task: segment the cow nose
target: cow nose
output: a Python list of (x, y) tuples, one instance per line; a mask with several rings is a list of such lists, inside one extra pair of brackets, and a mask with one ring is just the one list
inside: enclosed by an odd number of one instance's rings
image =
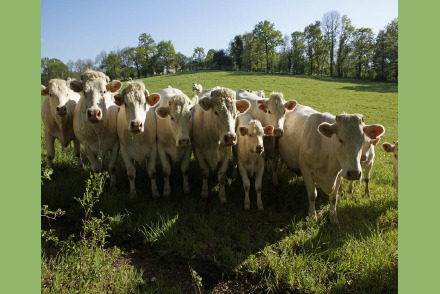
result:
[(349, 171), (351, 170), (347, 171), (347, 179), (350, 180), (359, 180), (361, 177), (361, 171), (355, 170), (353, 170)]
[(99, 110), (88, 110), (88, 117), (90, 121), (97, 121), (101, 120), (102, 116), (102, 112)]
[(140, 131), (142, 130), (142, 126), (143, 126), (142, 122), (138, 121), (132, 121), (130, 125), (130, 126), (133, 132), (134, 131)]
[(63, 116), (67, 113), (67, 109), (66, 106), (60, 106), (62, 107), (57, 107), (56, 110), (58, 115)]
[(274, 135), (277, 136), (282, 136), (284, 133), (283, 129), (275, 129), (274, 131)]
[(262, 145), (258, 145), (257, 147), (256, 145), (256, 152), (258, 153), (262, 153), (264, 149)]
[(178, 142), (178, 146), (181, 147), (186, 147), (190, 145), (190, 140), (188, 139), (180, 139)]
[(361, 155), (361, 159), (359, 160), (363, 161), (366, 161), (366, 155)]
[(236, 144), (236, 135), (232, 133), (231, 133), (224, 135), (224, 142), (226, 146), (231, 146)]

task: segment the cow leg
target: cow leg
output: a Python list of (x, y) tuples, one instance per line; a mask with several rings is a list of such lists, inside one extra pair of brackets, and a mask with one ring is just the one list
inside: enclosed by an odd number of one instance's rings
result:
[(207, 198), (208, 196), (208, 183), (209, 171), (209, 167), (201, 153), (197, 150), (199, 149), (195, 149), (194, 151), (197, 159), (199, 163), (200, 167), (202, 171), (202, 175), (203, 181), (201, 193), (201, 198)]
[(330, 210), (329, 215), (331, 224), (332, 223), (338, 223), (336, 207), (337, 206), (338, 194), (339, 187), (341, 183), (342, 177), (342, 172), (340, 172), (337, 177), (335, 189), (333, 191), (329, 196), (330, 206)]
[(167, 199), (170, 195), (170, 186), (169, 179), (171, 171), (171, 167), (168, 156), (167, 155), (164, 149), (165, 148), (159, 148), (158, 151), (160, 160), (161, 160), (163, 172), (164, 180), (164, 184), (163, 197)]
[(80, 170), (84, 170), (84, 165), (81, 158), (81, 153), (80, 144), (78, 140), (79, 139), (74, 139), (74, 151), (75, 155), (77, 158), (78, 162), (78, 166)]
[(226, 152), (226, 154), (223, 158), (220, 165), (218, 173), (219, 189), (219, 199), (221, 204), (223, 204), (227, 203), (225, 188), (226, 174), (229, 160), (230, 156), (230, 152)]
[(45, 131), (45, 142), (47, 153), (47, 165), (49, 168), (53, 168), (53, 161), (55, 154), (54, 143), (55, 139), (49, 132)]
[(313, 217), (317, 219), (315, 207), (315, 200), (317, 196), (317, 193), (313, 179), (312, 173), (310, 171), (306, 171), (302, 169), (301, 171), (302, 173), (304, 182), (306, 186), (308, 196), (309, 204), (309, 216)]
[(84, 148), (85, 151), (88, 159), (89, 159), (90, 163), (91, 163), (93, 172), (98, 173), (102, 172), (101, 171), (102, 165), (102, 160), (96, 156), (90, 148), (91, 147), (89, 147), (85, 145)]
[(113, 146), (110, 151), (109, 169), (110, 175), (111, 184), (110, 184), (112, 188), (114, 188), (116, 184), (116, 165), (117, 157), (119, 153), (120, 145), (118, 140)]
[(262, 165), (260, 169), (256, 174), (255, 179), (255, 187), (257, 194), (257, 206), (259, 211), (265, 210), (264, 209), (263, 203), (261, 198), (262, 182), (262, 178), (264, 170), (264, 160), (261, 161), (263, 161)]
[(130, 195), (133, 199), (136, 195), (135, 179), (136, 175), (136, 171), (134, 159), (129, 156), (124, 147), (121, 150), (121, 154), (124, 164), (126, 168), (127, 174), (129, 180), (130, 188)]
[(371, 199), (369, 184), (370, 175), (373, 163), (371, 162), (365, 167), (364, 180), (366, 185), (365, 188), (365, 194)]
[(157, 150), (157, 146), (158, 145), (154, 144), (150, 154), (150, 158), (147, 158), (147, 171), (149, 175), (151, 182), (151, 189), (153, 198), (158, 198), (159, 194), (156, 182), (156, 164)]
[(188, 195), (190, 193), (190, 189), (188, 177), (188, 172), (191, 154), (192, 152), (192, 148), (188, 146), (187, 150), (184, 155), (182, 160), (181, 169), (183, 177), (183, 188), (184, 194)]
[(239, 160), (238, 165), (239, 171), (242, 179), (243, 185), (245, 192), (244, 208), (245, 210), (249, 210), (250, 208), (249, 189), (250, 191), (250, 182), (247, 171), (246, 170), (243, 166), (241, 162)]
[(233, 167), (232, 178), (236, 178), (237, 177), (238, 161), (238, 146), (236, 145), (235, 144), (232, 148), (233, 163)]
[(279, 185), (277, 169), (278, 167), (278, 158), (272, 158), (271, 162), (272, 174), (272, 182), (273, 186), (278, 187)]
[(348, 190), (349, 193), (352, 194), (354, 190), (354, 181), (350, 180), (350, 182)]

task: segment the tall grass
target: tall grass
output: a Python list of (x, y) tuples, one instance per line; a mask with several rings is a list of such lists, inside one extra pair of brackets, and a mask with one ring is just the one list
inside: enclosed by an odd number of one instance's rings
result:
[[(378, 146), (370, 178), (371, 200), (363, 194), (364, 184), (357, 183), (353, 195), (346, 192), (339, 197), (338, 208), (339, 225), (333, 225), (328, 222), (329, 199), (319, 188), (317, 203), (318, 222), (307, 217), (307, 193), (301, 177), (285, 170), (280, 179), (280, 187), (273, 188), (269, 171), (263, 175), (262, 197), (266, 209), (258, 213), (255, 201), (251, 201), (251, 211), (243, 211), (244, 192), (240, 178), (231, 178), (229, 171), (226, 189), (228, 203), (221, 206), (218, 200), (217, 177), (213, 175), (209, 180), (209, 200), (201, 201), (201, 173), (197, 162), (192, 158), (189, 171), (191, 195), (186, 197), (181, 190), (182, 179), (179, 167), (174, 165), (170, 179), (172, 194), (169, 199), (152, 199), (149, 180), (144, 165), (137, 167), (136, 185), (139, 195), (134, 199), (129, 199), (129, 185), (124, 164), (119, 156), (117, 166), (117, 191), (105, 189), (95, 207), (93, 217), (100, 217), (99, 211), (115, 220), (110, 225), (108, 244), (120, 248), (120, 255), (132, 262), (138, 274), (142, 273), (143, 283), (138, 285), (137, 291), (167, 293), (203, 291), (218, 293), (225, 291), (240, 293), (265, 292), (286, 292), (317, 293), (340, 292), (372, 293), (397, 291), (397, 251), (398, 195), (392, 184), (392, 157)], [(397, 84), (356, 80), (254, 73), (206, 71), (174, 74), (143, 79), (150, 94), (170, 85), (192, 97), (192, 82), (198, 82), (206, 89), (219, 85), (236, 90), (240, 89), (265, 90), (267, 96), (271, 91), (283, 91), (285, 99), (294, 99), (301, 104), (334, 114), (345, 113), (363, 113), (367, 124), (378, 123), (385, 126), (386, 132), (381, 142), (397, 140)], [(57, 235), (67, 240), (69, 233), (80, 235), (84, 211), (74, 197), (83, 194), (90, 167), (85, 158), (86, 172), (79, 171), (71, 147), (63, 154), (57, 142), (52, 180), (42, 185), (42, 204), (54, 209), (59, 207), (67, 213), (58, 223)], [(158, 161), (157, 170), (157, 183), (161, 193), (163, 186), (162, 170)], [(42, 138), (42, 166), (45, 166), (45, 150)], [(256, 197), (256, 192), (251, 190), (250, 197)]]

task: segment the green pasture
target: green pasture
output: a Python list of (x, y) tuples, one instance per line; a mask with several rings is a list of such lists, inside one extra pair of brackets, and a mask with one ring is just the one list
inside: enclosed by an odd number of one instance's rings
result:
[[(113, 218), (106, 247), (115, 274), (125, 278), (112, 280), (122, 292), (155, 293), (263, 293), (268, 292), (281, 293), (380, 293), (397, 292), (398, 260), (398, 195), (393, 185), (392, 155), (385, 153), (378, 144), (374, 165), (370, 178), (371, 200), (363, 194), (364, 184), (356, 184), (354, 193), (340, 195), (337, 208), (339, 225), (330, 224), (328, 218), (329, 200), (319, 188), (317, 203), (318, 221), (307, 217), (308, 205), (306, 189), (301, 178), (286, 170), (281, 174), (279, 187), (272, 187), (270, 174), (267, 170), (263, 177), (262, 197), (265, 210), (259, 213), (256, 204), (256, 193), (251, 179), (251, 210), (243, 211), (244, 193), (241, 178), (232, 178), (229, 168), (226, 189), (228, 204), (220, 205), (218, 198), (217, 175), (210, 175), (210, 190), (208, 200), (200, 200), (201, 173), (197, 162), (192, 158), (189, 174), (191, 196), (183, 195), (180, 167), (175, 164), (170, 179), (171, 195), (169, 199), (152, 200), (150, 183), (144, 164), (137, 166), (136, 184), (138, 195), (136, 199), (129, 199), (129, 184), (122, 158), (118, 157), (116, 190), (105, 189), (94, 210), (96, 216), (103, 214)], [(192, 98), (192, 82), (201, 83), (204, 89), (221, 86), (233, 89), (265, 90), (267, 98), (272, 91), (282, 92), (286, 100), (294, 99), (300, 104), (307, 105), (321, 112), (363, 114), (367, 124), (382, 124), (387, 129), (379, 144), (398, 140), (398, 111), (397, 84), (335, 78), (235, 72), (202, 71), (150, 77), (142, 80), (151, 94), (170, 85), (181, 90)], [(78, 236), (82, 223), (83, 209), (74, 198), (82, 196), (91, 168), (85, 154), (81, 154), (87, 171), (78, 170), (72, 146), (63, 153), (57, 140), (53, 174), (50, 181), (45, 181), (41, 188), (42, 204), (53, 210), (60, 208), (67, 213), (49, 226), (43, 221), (43, 229), (54, 228), (59, 239), (65, 239), (71, 234)], [(63, 266), (54, 266), (54, 250), (43, 246), (42, 259), (42, 291), (49, 292), (61, 289)], [(105, 282), (95, 282), (91, 292), (106, 292), (109, 288)], [(161, 164), (157, 162), (157, 183), (161, 193), (163, 188)], [(41, 166), (46, 166), (42, 124), (41, 141)], [(344, 180), (345, 191), (349, 183)], [(67, 259), (58, 262), (65, 265)], [(131, 283), (128, 288), (124, 283)]]

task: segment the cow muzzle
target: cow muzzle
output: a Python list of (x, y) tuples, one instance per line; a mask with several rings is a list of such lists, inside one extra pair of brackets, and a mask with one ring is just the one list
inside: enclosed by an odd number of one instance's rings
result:
[(360, 170), (348, 170), (345, 175), (345, 178), (348, 180), (360, 180), (362, 173)]
[(139, 133), (143, 131), (143, 123), (139, 121), (132, 121), (130, 124), (130, 132), (135, 133)]
[(283, 136), (284, 132), (283, 129), (277, 128), (279, 129), (275, 129), (273, 133), (275, 137), (278, 137)]
[(224, 145), (228, 146), (232, 146), (236, 144), (236, 142), (237, 138), (235, 134), (231, 133), (229, 133), (224, 136)]
[(361, 159), (360, 160), (361, 162), (366, 161), (366, 155), (361, 155)]
[(179, 138), (177, 147), (182, 148), (187, 147), (191, 145), (190, 140), (189, 138), (183, 138), (185, 139), (180, 139)]
[(102, 114), (101, 110), (88, 110), (87, 113), (88, 120), (93, 123), (99, 122), (102, 118)]
[(257, 145), (255, 151), (257, 154), (261, 154), (264, 150), (264, 147), (261, 145)]
[(61, 117), (63, 117), (67, 115), (67, 107), (65, 106), (60, 106), (62, 107), (57, 107), (56, 110), (56, 114)]

